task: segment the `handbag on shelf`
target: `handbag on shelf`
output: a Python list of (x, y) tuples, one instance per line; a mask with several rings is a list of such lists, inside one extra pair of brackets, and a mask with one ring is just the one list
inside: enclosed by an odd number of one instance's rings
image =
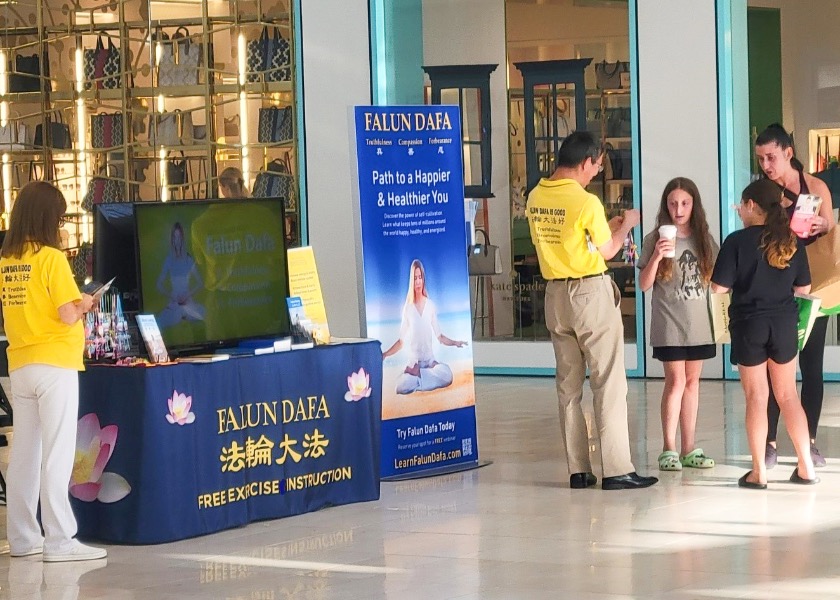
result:
[(49, 147), (55, 149), (68, 149), (72, 148), (72, 138), (69, 125), (64, 122), (60, 111), (55, 111), (57, 115), (56, 121), (49, 117), (46, 120), (49, 132), (48, 141), (45, 143), (43, 132), (43, 124), (38, 124), (35, 129), (34, 144), (35, 148)]
[[(610, 144), (606, 144), (605, 149), (605, 160), (609, 159), (610, 170), (612, 171), (611, 176), (607, 172), (606, 179), (632, 179), (632, 150), (623, 148), (615, 148)], [(607, 168), (605, 164), (605, 172)]]
[(192, 40), (187, 27), (179, 27), (170, 39), (165, 33), (160, 36), (160, 51), (158, 65), (158, 85), (163, 87), (170, 86), (180, 86), (195, 85), (199, 83), (200, 68), (203, 63), (203, 44)]
[(610, 108), (606, 110), (607, 122), (607, 137), (631, 137), (631, 112), (629, 108)]
[(93, 245), (89, 242), (83, 242), (71, 259), (71, 268), (73, 272), (74, 278), (79, 285), (82, 285), (93, 276)]
[(292, 107), (269, 107), (269, 108), (259, 108), (258, 131), (258, 141), (261, 143), (271, 143), (291, 141), (293, 136), (292, 129)]
[(193, 132), (192, 136), (194, 140), (202, 141), (206, 139), (207, 135), (207, 125), (199, 125), (193, 124)]
[(166, 164), (167, 186), (172, 187), (182, 186), (188, 184), (188, 167), (186, 158), (184, 158), (184, 153), (181, 151), (181, 159), (168, 158)]
[(120, 146), (124, 143), (123, 122), (123, 116), (121, 112), (115, 112), (113, 113), (100, 113), (91, 116), (91, 147), (101, 149), (113, 148)]
[(289, 43), (281, 34), (279, 28), (275, 27), (273, 35), (269, 34), (268, 26), (264, 26), (259, 39), (247, 41), (247, 82), (254, 83), (262, 81), (271, 82), (289, 81), (291, 73), (290, 65), (291, 59), (291, 48)]
[(596, 84), (597, 88), (602, 90), (613, 89), (621, 89), (621, 73), (625, 73), (629, 72), (629, 62), (617, 61), (614, 63), (609, 63), (605, 60), (595, 64)]
[(479, 243), (476, 239), (476, 243), (469, 246), (468, 253), (468, 265), (469, 275), (474, 276), (488, 276), (497, 275), (502, 273), (502, 268), (501, 255), (498, 246), (490, 244), (486, 231), (476, 228), (475, 234), (481, 233), (485, 242)]
[[(16, 55), (14, 68), (9, 75), (9, 91), (13, 93), (24, 92), (36, 92), (41, 91), (41, 59), (38, 53), (26, 56), (22, 55)], [(44, 76), (48, 78), (49, 74), (48, 61), (44, 64), (46, 65)]]
[(0, 150), (8, 152), (24, 150), (27, 146), (28, 134), (28, 129), (26, 125), (18, 120), (11, 118), (7, 120), (6, 125), (0, 126)]
[(191, 145), (194, 140), (194, 131), (191, 112), (176, 110), (150, 116), (150, 141), (153, 146), (172, 146)]
[(240, 134), (240, 118), (238, 114), (231, 117), (225, 117), (223, 121), (223, 129), (225, 137), (238, 137)]
[(83, 198), (81, 206), (86, 211), (93, 211), (93, 205), (107, 203), (116, 203), (125, 201), (123, 184), (122, 180), (116, 179), (111, 177), (107, 167), (96, 176), (91, 179), (88, 185), (88, 189)]
[(120, 50), (114, 45), (112, 37), (107, 35), (108, 41), (108, 47), (104, 43), (103, 36), (98, 36), (95, 49), (84, 49), (84, 67), (85, 89), (117, 89), (121, 87), (120, 72)]
[(288, 152), (283, 159), (277, 159), (269, 163), (266, 168), (258, 173), (254, 181), (252, 197), (257, 198), (279, 197), (284, 199), (284, 207), (288, 210), (295, 210), (295, 180), (291, 170), (291, 162)]

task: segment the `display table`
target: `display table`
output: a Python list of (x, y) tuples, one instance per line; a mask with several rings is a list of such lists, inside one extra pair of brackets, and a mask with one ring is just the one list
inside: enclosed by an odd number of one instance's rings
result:
[(80, 375), (79, 441), (70, 493), (81, 537), (121, 543), (160, 543), (201, 535), (259, 520), (289, 516), (330, 506), (379, 499), (382, 358), (379, 341), (363, 341), (210, 363), (128, 368), (92, 365)]

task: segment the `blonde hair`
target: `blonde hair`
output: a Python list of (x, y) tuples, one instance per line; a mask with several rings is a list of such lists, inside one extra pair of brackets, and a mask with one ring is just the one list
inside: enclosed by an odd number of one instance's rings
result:
[(235, 167), (228, 167), (221, 172), (219, 176), (219, 185), (228, 189), (232, 192), (234, 198), (244, 198), (248, 196), (248, 191), (245, 187), (244, 182), (244, 178), (241, 170)]

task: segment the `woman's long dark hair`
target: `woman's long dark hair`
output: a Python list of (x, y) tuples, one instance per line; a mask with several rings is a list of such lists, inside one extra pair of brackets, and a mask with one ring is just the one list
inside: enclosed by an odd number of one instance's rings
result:
[(751, 200), (766, 214), (764, 229), (761, 238), (760, 245), (770, 266), (780, 269), (788, 268), (791, 259), (797, 250), (797, 240), (795, 234), (791, 231), (787, 213), (781, 206), (781, 194), (777, 185), (766, 179), (760, 179), (748, 185), (742, 193), (742, 203)]
[(764, 129), (757, 137), (755, 143), (756, 146), (762, 146), (771, 143), (775, 143), (784, 150), (788, 148), (793, 149), (793, 154), (790, 162), (792, 167), (798, 171), (803, 172), (804, 166), (795, 155), (795, 148), (793, 138), (780, 123), (773, 123)]
[[(672, 224), (667, 202), (669, 194), (677, 189), (682, 190), (689, 194), (693, 200), (693, 205), (689, 222), (689, 226), (696, 239), (699, 253), (699, 270), (703, 280), (707, 285), (710, 280), (714, 265), (711, 241), (706, 215), (697, 186), (692, 180), (682, 177), (677, 177), (668, 182), (662, 194), (659, 211), (657, 215), (655, 232), (660, 226)], [(663, 258), (659, 264), (656, 276), (658, 280), (666, 282), (672, 280), (674, 258)]]
[(11, 212), (8, 231), (0, 251), (0, 256), (8, 258), (22, 258), (28, 244), (32, 244), (36, 252), (45, 246), (61, 249), (61, 242), (59, 229), (61, 217), (66, 212), (66, 202), (62, 193), (53, 185), (44, 181), (35, 181), (27, 183), (20, 191)]

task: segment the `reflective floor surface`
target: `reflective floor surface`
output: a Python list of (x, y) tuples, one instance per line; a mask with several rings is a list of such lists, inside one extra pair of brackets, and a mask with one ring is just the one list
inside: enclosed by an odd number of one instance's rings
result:
[[(770, 472), (768, 491), (740, 490), (735, 481), (748, 467), (740, 384), (703, 381), (697, 441), (719, 464), (711, 470), (660, 474), (662, 483), (650, 489), (629, 491), (571, 490), (557, 435), (558, 422), (553, 378), (477, 378), (479, 455), (494, 464), (471, 472), (383, 485), (380, 501), (333, 508), (301, 516), (262, 523), (178, 543), (153, 546), (110, 546), (107, 562), (44, 564), (36, 557), (16, 559), (0, 554), (0, 599), (229, 599), (233, 600), (344, 599), (578, 599), (582, 600), (755, 598), (784, 600), (840, 598), (840, 384), (828, 384), (819, 443), (829, 465), (818, 472), (823, 482), (812, 488), (787, 483), (794, 466), (788, 439), (780, 440), (780, 464)], [(653, 474), (660, 447), (659, 401), (663, 382), (631, 380), (629, 401), (632, 451), (639, 472)], [(0, 538), (5, 537), (5, 507), (0, 507)], [(5, 447), (0, 454), (0, 464), (8, 459)]]

